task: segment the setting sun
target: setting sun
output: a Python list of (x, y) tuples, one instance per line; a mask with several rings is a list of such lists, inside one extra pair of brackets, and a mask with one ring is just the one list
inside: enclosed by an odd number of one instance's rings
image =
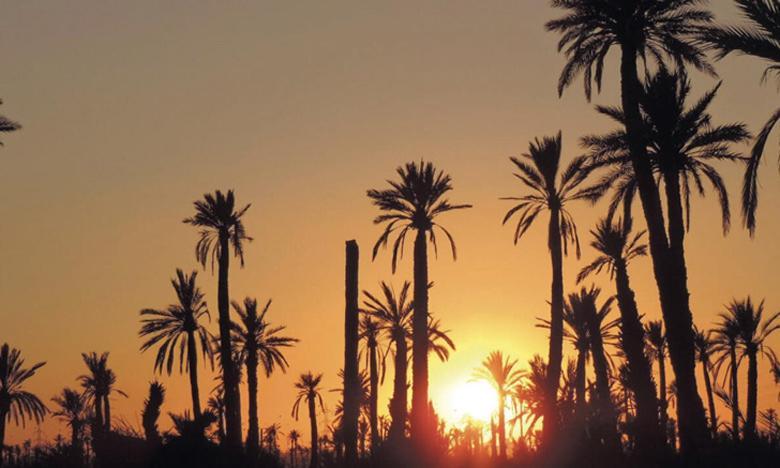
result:
[(491, 416), (495, 413), (497, 405), (497, 396), (495, 391), (488, 382), (480, 381), (470, 381), (459, 385), (454, 388), (451, 394), (450, 401), (450, 407), (452, 410), (452, 422), (457, 424), (466, 419), (471, 419), (486, 423), (490, 421)]

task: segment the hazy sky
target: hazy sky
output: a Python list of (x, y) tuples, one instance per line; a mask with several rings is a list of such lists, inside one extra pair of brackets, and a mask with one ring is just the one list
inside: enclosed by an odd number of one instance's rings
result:
[[(285, 433), (293, 426), (308, 434), (306, 422), (295, 423), (289, 415), (295, 396), (292, 383), (303, 371), (325, 372), (325, 389), (338, 387), (336, 373), (343, 360), (343, 295), (344, 241), (355, 237), (361, 246), (361, 288), (376, 290), (379, 279), (400, 283), (411, 276), (411, 256), (392, 277), (387, 252), (371, 262), (370, 251), (381, 230), (371, 222), (376, 212), (365, 195), (366, 189), (382, 187), (401, 162), (429, 158), (454, 176), (453, 201), (473, 203), (475, 208), (442, 216), (460, 246), (457, 263), (444, 254), (431, 262), (431, 310), (450, 329), (459, 349), (446, 364), (431, 363), (431, 393), (441, 414), (452, 416), (451, 394), (491, 350), (500, 349), (525, 362), (536, 352), (546, 355), (546, 332), (534, 327), (535, 317), (548, 315), (550, 272), (544, 217), (515, 248), (511, 229), (499, 223), (509, 205), (497, 197), (522, 193), (507, 157), (525, 152), (529, 139), (563, 130), (566, 158), (578, 154), (577, 140), (581, 135), (613, 128), (585, 100), (579, 83), (558, 100), (555, 84), (564, 59), (555, 50), (557, 36), (544, 32), (543, 23), (557, 14), (543, 0), (347, 2), (36, 1), (4, 3), (0, 17), (0, 96), (4, 101), (0, 113), (23, 123), (23, 131), (3, 136), (5, 147), (0, 150), (0, 340), (21, 349), (27, 362), (48, 361), (28, 387), (46, 401), (84, 371), (80, 352), (109, 350), (120, 388), (131, 396), (113, 400), (113, 413), (136, 426), (152, 372), (154, 353), (139, 354), (139, 309), (169, 305), (175, 297), (168, 281), (177, 267), (194, 270), (196, 231), (180, 221), (192, 213), (192, 202), (209, 190), (235, 188), (240, 202), (252, 203), (245, 225), (255, 240), (246, 247), (246, 268), (231, 270), (231, 298), (274, 298), (269, 318), (303, 341), (287, 354), (291, 369), (260, 380), (260, 424), (281, 423)], [(768, 312), (780, 309), (778, 285), (780, 179), (776, 170), (776, 141), (773, 137), (763, 170), (758, 234), (752, 241), (741, 227), (736, 208), (732, 232), (723, 238), (715, 198), (694, 201), (692, 228), (686, 243), (692, 307), (697, 325), (707, 328), (731, 297), (766, 298)], [(775, 86), (760, 86), (761, 63), (749, 58), (730, 58), (716, 66), (724, 83), (713, 106), (716, 122), (744, 121), (756, 131), (778, 105)], [(639, 259), (630, 270), (642, 313), (652, 320), (661, 317), (649, 259)], [(186, 376), (161, 377), (169, 391), (165, 411), (180, 412), (190, 406)], [(760, 410), (779, 405), (767, 362), (760, 361)], [(595, 207), (571, 205), (583, 239), (605, 208), (603, 203)], [(602, 95), (594, 103), (616, 104), (617, 61), (610, 56)], [(586, 247), (582, 259), (565, 259), (566, 287), (572, 289), (574, 275), (594, 254)], [(736, 207), (742, 168), (722, 165)], [(216, 279), (207, 270), (199, 275), (210, 305), (216, 304)], [(720, 19), (735, 20), (730, 1), (718, 0), (712, 4)], [(10, 427), (9, 444), (35, 435), (34, 425), (23, 431)], [(699, 95), (717, 82), (695, 74), (694, 93)], [(41, 428), (48, 439), (64, 428), (48, 421)], [(388, 379), (379, 393), (383, 412), (392, 387)], [(322, 422), (331, 419), (337, 394), (325, 392), (329, 414)], [(201, 375), (201, 396), (214, 387), (210, 375)], [(611, 294), (613, 290), (604, 276), (599, 283)], [(780, 333), (770, 342), (780, 352)]]

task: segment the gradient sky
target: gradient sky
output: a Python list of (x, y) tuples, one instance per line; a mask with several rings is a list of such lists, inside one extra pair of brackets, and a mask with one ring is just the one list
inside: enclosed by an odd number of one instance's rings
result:
[[(444, 254), (431, 262), (431, 309), (451, 331), (459, 349), (446, 364), (431, 364), (431, 395), (443, 416), (452, 417), (451, 393), (492, 349), (501, 349), (524, 362), (547, 349), (546, 332), (534, 327), (536, 316), (548, 316), (550, 271), (544, 218), (515, 248), (511, 229), (499, 223), (509, 205), (497, 198), (522, 192), (507, 157), (525, 152), (529, 139), (563, 130), (566, 158), (578, 155), (577, 139), (584, 134), (612, 129), (612, 125), (594, 113), (579, 83), (558, 100), (555, 84), (564, 59), (555, 50), (557, 36), (544, 32), (543, 23), (557, 14), (541, 1), (239, 2), (143, 1), (6, 2), (0, 15), (1, 113), (22, 123), (24, 130), (3, 137), (0, 177), (0, 341), (21, 349), (27, 362), (48, 361), (27, 387), (46, 401), (82, 373), (81, 351), (110, 351), (119, 386), (131, 396), (113, 399), (113, 413), (136, 426), (152, 372), (154, 353), (139, 354), (139, 309), (166, 306), (175, 297), (168, 281), (177, 267), (194, 270), (196, 231), (180, 221), (192, 213), (192, 202), (209, 190), (235, 188), (240, 202), (253, 203), (245, 222), (254, 242), (246, 246), (246, 268), (231, 270), (231, 298), (274, 298), (269, 318), (303, 341), (287, 354), (291, 369), (260, 380), (260, 425), (280, 422), (285, 433), (294, 426), (308, 435), (306, 421), (294, 422), (289, 415), (295, 396), (292, 383), (302, 371), (325, 372), (325, 389), (338, 387), (336, 373), (343, 360), (343, 295), (344, 241), (355, 237), (361, 246), (361, 288), (376, 290), (379, 279), (400, 283), (411, 276), (411, 256), (392, 277), (387, 252), (371, 263), (370, 250), (381, 230), (371, 222), (376, 212), (365, 195), (366, 188), (381, 188), (400, 163), (426, 157), (454, 176), (453, 201), (473, 203), (475, 209), (446, 215), (440, 220), (454, 233), (460, 250), (457, 263)], [(741, 227), (736, 209), (732, 233), (723, 238), (715, 198), (694, 201), (692, 227), (686, 245), (694, 321), (705, 328), (733, 297), (766, 298), (768, 311), (780, 309), (778, 285), (780, 180), (775, 169), (775, 137), (763, 167), (758, 233), (753, 241)], [(730, 58), (716, 66), (724, 83), (713, 106), (716, 122), (743, 121), (757, 131), (778, 104), (774, 85), (760, 85), (761, 63), (749, 58)], [(641, 311), (652, 320), (661, 317), (649, 259), (639, 259), (630, 270)], [(165, 411), (180, 412), (190, 406), (186, 376), (160, 377), (169, 390)], [(768, 374), (768, 362), (760, 361), (759, 408), (778, 407), (777, 390)], [(584, 204), (570, 206), (583, 238), (605, 209), (603, 203), (594, 208)], [(609, 57), (604, 91), (593, 103), (616, 104), (617, 61)], [(721, 165), (736, 207), (742, 168)], [(583, 259), (565, 259), (566, 287), (594, 252), (585, 247)], [(209, 304), (216, 304), (216, 279), (207, 271), (199, 276)], [(735, 20), (731, 1), (717, 0), (712, 5), (721, 20)], [(10, 426), (9, 444), (36, 437), (34, 424), (23, 431)], [(717, 84), (713, 78), (694, 75), (696, 96)], [(49, 419), (41, 428), (44, 439), (65, 431)], [(337, 395), (326, 391), (327, 414), (322, 423), (331, 419)], [(389, 379), (379, 393), (383, 412), (392, 387)], [(201, 375), (202, 396), (214, 386), (209, 375)], [(597, 281), (611, 294), (612, 289), (605, 276)], [(780, 333), (770, 343), (780, 352)]]

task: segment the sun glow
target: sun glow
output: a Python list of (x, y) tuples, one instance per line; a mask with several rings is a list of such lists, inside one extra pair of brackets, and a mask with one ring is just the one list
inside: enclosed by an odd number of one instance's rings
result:
[(497, 404), (497, 396), (496, 392), (491, 385), (483, 381), (469, 381), (455, 387), (451, 392), (449, 404), (451, 411), (450, 420), (455, 423), (460, 423), (468, 419), (475, 420), (481, 422), (488, 423), (492, 415), (496, 412)]

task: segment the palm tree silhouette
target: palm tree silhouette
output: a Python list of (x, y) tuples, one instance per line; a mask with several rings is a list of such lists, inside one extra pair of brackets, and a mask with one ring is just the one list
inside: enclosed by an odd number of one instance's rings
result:
[(111, 425), (110, 396), (114, 392), (126, 397), (127, 393), (115, 388), (117, 378), (113, 370), (109, 368), (107, 362), (110, 353), (104, 352), (99, 357), (95, 351), (90, 353), (82, 353), (83, 360), (89, 372), (78, 377), (88, 401), (94, 405), (94, 414), (95, 418), (92, 433), (93, 439), (99, 438), (110, 431)]
[(440, 320), (429, 316), (428, 327), (428, 342), (427, 346), (429, 355), (431, 353), (436, 355), (441, 362), (446, 362), (449, 358), (450, 352), (456, 350), (456, 345), (449, 335), (451, 331), (443, 329)]
[(297, 430), (293, 429), (288, 434), (288, 438), (290, 445), (289, 451), (290, 455), (290, 465), (292, 468), (296, 468), (296, 455), (299, 447), (298, 442), (301, 436), (301, 434)]
[(376, 296), (364, 290), (364, 312), (377, 318), (387, 338), (388, 347), (385, 353), (394, 352), (394, 379), (393, 392), (390, 404), (390, 413), (392, 420), (389, 437), (394, 440), (404, 437), (407, 418), (407, 382), (408, 348), (407, 340), (411, 337), (410, 323), (413, 309), (413, 303), (409, 301), (408, 291), (411, 285), (406, 280), (397, 296), (392, 287), (384, 282), (379, 283), (382, 294)]
[(247, 450), (251, 456), (256, 456), (259, 445), (258, 392), (258, 365), (262, 365), (265, 374), (268, 378), (277, 367), (284, 372), (289, 365), (283, 353), (282, 348), (290, 347), (299, 340), (293, 338), (279, 335), (287, 328), (283, 326), (273, 326), (267, 321), (266, 316), (271, 304), (270, 298), (258, 314), (258, 300), (246, 297), (243, 306), (235, 301), (231, 304), (239, 317), (239, 323), (233, 323), (233, 340), (240, 354), (240, 361), (245, 363), (246, 367), (249, 398), (249, 427), (247, 435)]
[(739, 440), (739, 422), (740, 418), (739, 403), (738, 380), (738, 370), (740, 362), (737, 357), (739, 335), (740, 331), (738, 325), (730, 313), (719, 313), (720, 321), (713, 330), (715, 346), (713, 351), (718, 357), (715, 362), (714, 367), (716, 378), (720, 374), (723, 364), (726, 363), (726, 368), (727, 376), (724, 376), (724, 383), (728, 377), (728, 383), (729, 393), (727, 397), (732, 414), (732, 437), (735, 442)]
[(82, 435), (87, 416), (86, 405), (86, 399), (83, 394), (75, 390), (66, 387), (57, 395), (51, 399), (58, 407), (57, 411), (52, 411), (52, 415), (64, 422), (71, 428), (71, 453), (75, 460), (80, 461), (82, 456)]
[(780, 328), (780, 312), (769, 315), (765, 320), (763, 316), (764, 308), (764, 301), (754, 304), (750, 297), (740, 301), (735, 300), (727, 306), (727, 310), (734, 321), (739, 332), (738, 339), (742, 354), (748, 361), (748, 378), (747, 411), (744, 430), (745, 439), (751, 440), (756, 437), (756, 426), (758, 391), (758, 360), (759, 354), (770, 358), (774, 355), (766, 342), (769, 336)]
[(392, 271), (395, 272), (398, 258), (403, 255), (403, 247), (409, 231), (416, 231), (414, 246), (414, 290), (412, 326), (413, 366), (412, 437), (421, 445), (435, 430), (428, 414), (428, 354), (427, 350), (428, 310), (428, 288), (427, 243), (429, 239), (437, 253), (436, 227), (442, 231), (448, 239), (455, 260), (456, 248), (453, 238), (447, 229), (435, 221), (437, 217), (447, 212), (472, 207), (466, 204), (451, 204), (445, 196), (452, 190), (451, 177), (442, 171), (436, 169), (432, 163), (422, 161), (418, 164), (412, 161), (396, 170), (401, 181), (387, 181), (391, 188), (383, 190), (368, 190), (367, 195), (383, 213), (374, 219), (374, 224), (385, 224), (384, 230), (373, 248), (372, 258), (376, 258), (379, 248), (387, 246), (391, 236), (396, 235), (392, 250)]
[(592, 187), (579, 188), (589, 174), (584, 157), (575, 158), (565, 169), (561, 170), (562, 135), (560, 131), (555, 137), (546, 137), (541, 140), (536, 139), (529, 144), (529, 151), (520, 158), (510, 157), (518, 172), (514, 174), (532, 193), (523, 196), (501, 198), (520, 202), (506, 213), (502, 224), (507, 223), (515, 214), (519, 215), (514, 235), (515, 245), (542, 211), (549, 211), (548, 242), (552, 265), (550, 336), (548, 363), (548, 401), (552, 406), (546, 410), (543, 431), (543, 440), (551, 442), (556, 430), (555, 402), (560, 379), (563, 351), (563, 255), (568, 254), (568, 244), (574, 245), (578, 259), (580, 250), (577, 228), (571, 215), (565, 207), (569, 203), (578, 200), (593, 200), (597, 196)]
[(161, 408), (165, 398), (165, 387), (160, 383), (155, 381), (150, 383), (148, 396), (144, 402), (144, 408), (142, 414), (142, 424), (147, 443), (153, 447), (157, 447), (162, 444), (162, 439), (159, 432), (157, 422), (161, 413)]
[(366, 345), (366, 358), (369, 370), (370, 382), (369, 411), (369, 418), (371, 442), (371, 450), (375, 452), (379, 443), (378, 420), (378, 401), (379, 379), (378, 345), (378, 338), (380, 334), (382, 325), (369, 314), (364, 314), (359, 322), (360, 339), (365, 341)]
[[(20, 129), (21, 125), (16, 122), (11, 120), (4, 116), (0, 115), (0, 133), (9, 133)], [(0, 106), (4, 102), (0, 99)], [(0, 146), (4, 146), (1, 140), (0, 142)]]
[(489, 355), (482, 363), (481, 367), (477, 368), (474, 373), (474, 378), (488, 382), (495, 388), (497, 394), (498, 428), (499, 455), (501, 459), (506, 459), (507, 454), (506, 439), (506, 433), (505, 410), (507, 396), (511, 394), (515, 387), (520, 385), (525, 376), (525, 372), (517, 367), (517, 360), (511, 360), (500, 351), (493, 351)]
[(661, 59), (670, 58), (680, 68), (684, 65), (691, 65), (700, 70), (714, 74), (699, 43), (692, 39), (695, 34), (712, 21), (712, 14), (700, 7), (700, 0), (679, 0), (659, 3), (655, 0), (552, 0), (552, 6), (565, 11), (564, 17), (546, 23), (547, 30), (562, 34), (558, 47), (568, 57), (557, 86), (560, 95), (579, 75), (583, 75), (586, 97), (590, 100), (593, 82), (601, 89), (605, 60), (611, 48), (616, 47), (620, 50), (621, 105), (625, 115), (625, 125), (631, 161), (648, 229), (650, 250), (664, 318), (669, 333), (670, 351), (680, 393), (678, 410), (682, 452), (694, 455), (709, 437), (704, 409), (696, 387), (693, 336), (687, 281), (683, 258), (675, 258), (670, 249), (658, 190), (654, 180), (651, 162), (647, 155), (644, 126), (640, 108), (642, 89), (636, 62), (641, 58)]
[(239, 258), (242, 268), (244, 263), (243, 252), (244, 242), (253, 240), (247, 234), (241, 219), (251, 205), (247, 205), (237, 211), (234, 193), (231, 189), (225, 194), (218, 190), (213, 194), (204, 194), (204, 199), (193, 202), (196, 213), (193, 217), (187, 218), (182, 222), (200, 228), (199, 239), (195, 247), (196, 259), (205, 267), (210, 258), (212, 272), (215, 262), (218, 263), (218, 301), (220, 340), (219, 348), (222, 366), (222, 376), (225, 387), (225, 403), (226, 435), (228, 443), (234, 447), (241, 446), (241, 424), (239, 382), (236, 365), (231, 358), (231, 325), (229, 305), (230, 304), (228, 282), (230, 253), (231, 245), (235, 256)]
[(631, 287), (627, 268), (629, 263), (636, 258), (646, 255), (647, 247), (642, 241), (645, 231), (641, 231), (632, 236), (630, 220), (612, 222), (607, 218), (599, 221), (591, 232), (593, 239), (590, 244), (600, 255), (581, 270), (577, 277), (577, 283), (581, 282), (589, 276), (606, 270), (615, 282), (617, 302), (620, 313), (620, 347), (626, 356), (628, 384), (636, 399), (638, 429), (636, 442), (641, 450), (650, 453), (655, 452), (662, 443), (663, 434), (659, 425), (657, 397), (650, 364), (644, 349), (644, 331), (633, 291)]
[(25, 382), (36, 374), (38, 369), (45, 365), (45, 362), (39, 362), (28, 368), (24, 368), (24, 360), (21, 356), (21, 351), (15, 348), (11, 348), (5, 342), (0, 349), (0, 467), (2, 465), (5, 436), (6, 423), (13, 420), (16, 425), (25, 425), (28, 418), (40, 423), (47, 412), (47, 408), (37, 396), (23, 389)]
[(316, 403), (319, 403), (321, 409), (324, 411), (320, 385), (322, 378), (322, 374), (314, 375), (310, 372), (300, 375), (299, 380), (295, 383), (295, 387), (298, 391), (297, 397), (293, 406), (292, 415), (298, 421), (300, 405), (305, 402), (308, 406), (308, 410), (311, 428), (311, 451), (310, 468), (317, 468), (319, 463), (318, 448), (317, 420), (316, 417)]
[(645, 326), (645, 334), (647, 341), (649, 354), (654, 357), (657, 361), (659, 369), (659, 404), (660, 424), (664, 434), (667, 432), (668, 420), (668, 415), (667, 411), (668, 405), (665, 362), (667, 346), (667, 337), (663, 329), (663, 323), (660, 321), (650, 321)]
[(224, 443), (226, 437), (225, 432), (225, 424), (224, 417), (225, 413), (224, 400), (224, 391), (221, 387), (214, 390), (214, 394), (210, 397), (207, 403), (208, 408), (217, 418), (217, 436), (221, 444)]
[[(203, 358), (209, 357), (213, 369), (213, 353), (210, 344), (210, 334), (201, 321), (205, 318), (211, 319), (201, 290), (196, 284), (197, 272), (193, 271), (189, 276), (180, 269), (176, 269), (176, 278), (170, 280), (179, 302), (164, 309), (143, 309), (140, 313), (143, 318), (139, 336), (149, 338), (141, 345), (141, 352), (159, 345), (154, 367), (155, 371), (162, 373), (164, 369), (170, 375), (173, 370), (177, 352), (181, 356), (179, 372), (189, 372), (193, 413), (197, 419), (201, 414), (197, 368), (198, 353), (197, 348), (199, 344)], [(187, 353), (186, 362), (182, 353), (185, 348)]]
[(697, 359), (701, 365), (707, 395), (709, 412), (710, 418), (711, 430), (714, 437), (717, 433), (718, 424), (713, 395), (713, 391), (710, 377), (711, 363), (711, 356), (714, 354), (715, 342), (710, 338), (711, 332), (705, 334), (704, 331), (695, 328), (695, 343), (697, 354)]
[[(736, 27), (712, 27), (705, 29), (702, 38), (718, 50), (717, 58), (721, 59), (732, 53), (749, 55), (768, 62), (761, 81), (766, 81), (771, 74), (777, 75), (780, 70), (780, 31), (777, 26), (780, 21), (780, 11), (775, 0), (735, 0), (736, 5), (748, 21), (748, 25)], [(755, 232), (756, 220), (756, 211), (758, 203), (758, 170), (768, 137), (780, 118), (780, 107), (774, 113), (764, 126), (755, 141), (747, 167), (743, 184), (742, 210), (745, 224), (752, 236)]]

